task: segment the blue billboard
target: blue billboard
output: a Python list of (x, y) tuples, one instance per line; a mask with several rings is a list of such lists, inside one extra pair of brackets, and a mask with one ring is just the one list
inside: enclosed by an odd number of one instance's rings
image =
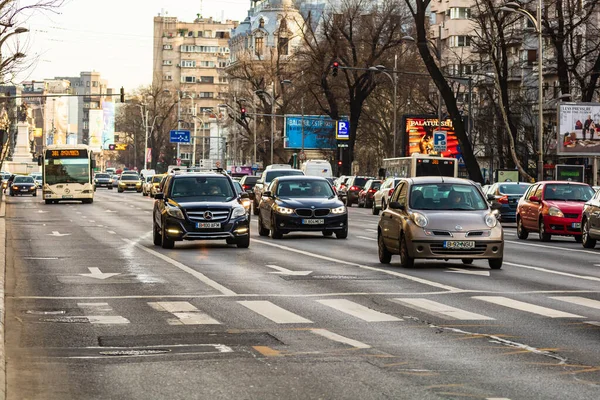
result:
[[(289, 149), (335, 149), (337, 148), (336, 136), (337, 128), (337, 121), (333, 120), (329, 116), (297, 115), (285, 115), (284, 148)], [(302, 146), (303, 140), (304, 135), (304, 146)]]

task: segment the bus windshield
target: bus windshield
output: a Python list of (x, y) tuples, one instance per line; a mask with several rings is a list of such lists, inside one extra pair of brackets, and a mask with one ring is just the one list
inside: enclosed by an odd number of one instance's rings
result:
[(63, 183), (74, 183), (85, 184), (90, 182), (90, 169), (89, 160), (84, 158), (74, 158), (66, 159), (54, 158), (54, 159), (45, 159), (45, 172), (46, 184), (53, 185)]

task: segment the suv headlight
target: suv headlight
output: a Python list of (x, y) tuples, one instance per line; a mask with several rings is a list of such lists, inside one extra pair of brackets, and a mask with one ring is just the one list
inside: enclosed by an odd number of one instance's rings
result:
[(275, 211), (280, 214), (285, 215), (289, 215), (294, 213), (294, 209), (289, 208), (276, 205), (275, 207)]
[(496, 215), (492, 213), (488, 214), (486, 214), (485, 218), (485, 222), (488, 227), (493, 228), (497, 225), (498, 221)]
[(232, 218), (235, 218), (243, 216), (246, 214), (246, 209), (242, 206), (238, 206), (234, 208), (232, 212)]
[(548, 215), (555, 217), (564, 217), (564, 215), (561, 210), (556, 207), (550, 207), (548, 210)]
[(168, 215), (178, 219), (185, 219), (183, 213), (180, 208), (171, 206), (170, 205), (166, 205), (166, 211)]
[(428, 223), (428, 219), (422, 214), (417, 212), (413, 212), (411, 215), (413, 222), (418, 226), (422, 228), (426, 227)]
[(331, 210), (331, 213), (334, 214), (343, 214), (347, 212), (346, 207), (344, 206), (340, 206), (342, 207), (335, 208)]

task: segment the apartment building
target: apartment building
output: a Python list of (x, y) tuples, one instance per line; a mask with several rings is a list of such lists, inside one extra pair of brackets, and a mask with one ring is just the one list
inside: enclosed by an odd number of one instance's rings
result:
[[(233, 20), (218, 21), (198, 15), (194, 21), (188, 22), (179, 21), (177, 17), (158, 15), (154, 19), (153, 81), (153, 85), (180, 97), (181, 128), (192, 130), (195, 122), (198, 149), (197, 160), (208, 158), (208, 148), (217, 146), (217, 141), (209, 142), (210, 132), (215, 130), (212, 125), (217, 125), (218, 105), (225, 102), (228, 97), (228, 80), (224, 70), (227, 66), (230, 54), (229, 41), (232, 30), (239, 24)], [(181, 145), (181, 158), (184, 164), (190, 164), (193, 154), (192, 146)]]

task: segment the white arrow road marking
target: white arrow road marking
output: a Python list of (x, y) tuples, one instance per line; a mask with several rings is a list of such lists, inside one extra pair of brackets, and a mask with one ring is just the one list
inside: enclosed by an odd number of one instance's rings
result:
[(59, 237), (66, 236), (72, 235), (70, 233), (62, 234), (57, 231), (52, 231), (52, 234), (48, 234), (46, 235)]
[(490, 276), (490, 272), (488, 271), (481, 271), (467, 270), (456, 268), (449, 268), (449, 271), (444, 271), (446, 272), (475, 275), (484, 276)]
[(312, 273), (314, 271), (294, 271), (281, 267), (274, 265), (266, 265), (266, 267), (277, 270), (279, 272), (271, 272), (269, 273), (276, 274), (286, 275), (299, 276), (306, 276)]
[(38, 210), (38, 213), (48, 213), (48, 211), (40, 210)]
[(105, 210), (105, 212), (110, 213), (115, 213), (116, 211), (109, 210)]
[(120, 275), (120, 273), (102, 273), (99, 268), (95, 267), (88, 267), (90, 273), (86, 274), (78, 274), (80, 275), (98, 279), (103, 280), (109, 278), (113, 276)]
[(373, 241), (377, 241), (377, 239), (376, 238), (372, 238), (363, 236), (355, 236), (360, 239)]

